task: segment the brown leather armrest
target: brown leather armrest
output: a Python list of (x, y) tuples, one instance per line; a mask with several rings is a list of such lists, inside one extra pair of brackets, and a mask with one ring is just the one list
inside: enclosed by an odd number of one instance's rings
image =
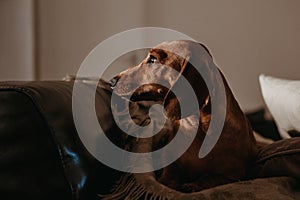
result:
[[(54, 81), (50, 82), (42, 81), (36, 82), (4, 82), (0, 83), (0, 189), (1, 199), (98, 199), (98, 193), (107, 193), (119, 175), (117, 172), (97, 161), (85, 148), (82, 144), (79, 138), (73, 121), (72, 110), (72, 92), (73, 82)], [(110, 94), (100, 88), (96, 95), (98, 104), (97, 109), (100, 118), (106, 114), (100, 112), (107, 112), (105, 104), (109, 103)], [(111, 129), (110, 124), (106, 129)]]

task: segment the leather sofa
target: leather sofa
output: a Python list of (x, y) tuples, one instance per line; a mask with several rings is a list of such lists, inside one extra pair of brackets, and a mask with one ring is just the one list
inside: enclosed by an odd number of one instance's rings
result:
[[(102, 164), (89, 153), (82, 143), (75, 129), (72, 112), (72, 96), (73, 82), (59, 81), (38, 81), (34, 82), (0, 82), (0, 195), (2, 200), (9, 199), (44, 199), (86, 199), (90, 200), (99, 199), (98, 194), (107, 194), (122, 174)], [(299, 195), (300, 166), (300, 138), (295, 138), (290, 141), (280, 141), (261, 149), (257, 157), (257, 161), (248, 177), (254, 179), (284, 176), (289, 178), (279, 184), (272, 179), (265, 182), (260, 180), (252, 183), (253, 191), (266, 199), (275, 199), (281, 196), (276, 193), (276, 188), (287, 188), (287, 191), (279, 191), (291, 196)], [(114, 136), (118, 130), (108, 109), (110, 95), (108, 91), (98, 88), (96, 94), (96, 110), (99, 121), (106, 120), (108, 124), (103, 124), (104, 131), (114, 140)], [(242, 188), (250, 185), (238, 183), (218, 189), (208, 190), (201, 194), (213, 194), (214, 199), (226, 199), (222, 192), (228, 195), (229, 187), (235, 194)], [(256, 184), (273, 183), (270, 187), (264, 189), (264, 184), (260, 186)], [(266, 191), (275, 192), (273, 197), (267, 194)], [(90, 89), (88, 84), (85, 84), (86, 89)], [(251, 193), (247, 190), (243, 194)]]

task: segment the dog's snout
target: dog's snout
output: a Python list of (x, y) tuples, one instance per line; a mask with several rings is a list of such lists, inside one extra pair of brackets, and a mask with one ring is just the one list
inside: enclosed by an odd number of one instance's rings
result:
[(112, 88), (114, 88), (116, 85), (119, 79), (119, 77), (117, 76), (109, 80), (109, 83)]

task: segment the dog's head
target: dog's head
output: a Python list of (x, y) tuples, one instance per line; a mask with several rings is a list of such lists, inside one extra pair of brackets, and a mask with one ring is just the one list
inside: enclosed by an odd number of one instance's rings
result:
[[(178, 102), (171, 90), (175, 87), (181, 87), (181, 84), (176, 84), (182, 76), (188, 81), (196, 93), (200, 107), (208, 105), (209, 93), (206, 85), (199, 71), (199, 66), (208, 68), (212, 58), (208, 50), (204, 45), (190, 41), (173, 41), (162, 43), (150, 50), (146, 58), (138, 65), (130, 68), (122, 72), (110, 81), (111, 85), (114, 89), (114, 92), (118, 95), (129, 98), (133, 101), (151, 101), (163, 104), (167, 110), (167, 114), (174, 116), (180, 114), (180, 110)], [(189, 98), (190, 95), (183, 92), (180, 98)], [(197, 70), (193, 65), (199, 65)], [(181, 91), (185, 91), (185, 88), (180, 88)], [(168, 107), (172, 107), (169, 110)]]

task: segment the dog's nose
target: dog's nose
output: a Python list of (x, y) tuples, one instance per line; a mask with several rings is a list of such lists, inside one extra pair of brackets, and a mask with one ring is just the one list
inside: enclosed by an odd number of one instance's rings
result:
[(109, 83), (112, 88), (114, 88), (116, 85), (119, 79), (119, 77), (117, 76), (109, 80)]

